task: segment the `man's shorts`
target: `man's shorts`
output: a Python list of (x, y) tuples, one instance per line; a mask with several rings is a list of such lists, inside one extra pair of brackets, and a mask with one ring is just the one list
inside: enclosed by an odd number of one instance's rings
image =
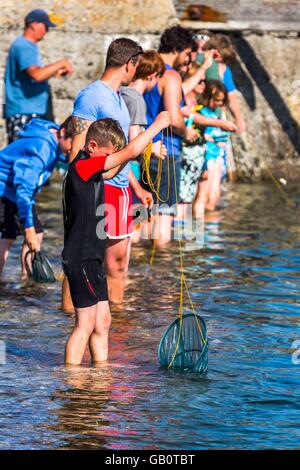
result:
[(7, 118), (6, 119), (6, 128), (8, 145), (9, 144), (13, 142), (18, 138), (19, 134), (24, 128), (33, 118), (37, 118), (46, 119), (46, 115), (32, 114), (17, 114), (17, 115)]
[[(159, 199), (157, 196), (151, 189), (147, 182), (142, 181), (142, 185), (145, 189), (151, 192), (153, 196), (154, 204), (159, 204), (159, 214), (176, 215), (176, 203), (179, 203), (180, 180), (181, 164), (180, 156), (174, 159), (175, 165), (176, 180), (174, 176), (174, 167), (172, 157), (168, 157), (162, 161), (162, 170), (159, 185)], [(158, 159), (152, 159), (150, 166), (150, 177), (156, 188), (159, 180), (157, 178), (158, 172)], [(145, 174), (142, 178), (142, 180), (145, 178)], [(176, 181), (176, 187), (174, 186)]]
[(69, 283), (72, 302), (76, 308), (84, 308), (92, 306), (101, 301), (107, 301), (108, 299), (107, 284), (102, 261), (93, 259), (94, 260), (63, 260), (63, 269)]
[[(0, 239), (11, 239), (16, 240), (17, 236), (22, 234), (23, 232), (22, 228), (17, 216), (18, 212), (17, 205), (5, 197), (0, 197)], [(33, 210), (34, 226), (37, 233), (43, 233), (43, 227), (38, 217), (35, 206), (33, 206)]]
[(106, 232), (109, 239), (122, 239), (130, 236), (133, 232), (133, 219), (132, 196), (132, 192), (130, 187), (117, 187), (104, 183), (104, 193), (106, 216)]

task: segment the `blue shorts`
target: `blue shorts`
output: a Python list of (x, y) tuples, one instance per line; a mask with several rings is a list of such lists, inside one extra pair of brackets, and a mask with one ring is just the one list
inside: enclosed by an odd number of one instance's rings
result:
[[(145, 180), (145, 175), (142, 175), (142, 186), (153, 194), (154, 203), (159, 205), (159, 214), (176, 215), (176, 204), (179, 203), (180, 178), (181, 172), (181, 161), (180, 156), (175, 156), (173, 166), (173, 157), (168, 157), (162, 161), (162, 169), (160, 182), (158, 196), (153, 192)], [(152, 182), (154, 183), (157, 188), (158, 159), (152, 159), (150, 166), (150, 174)], [(174, 176), (174, 165), (175, 167), (175, 171), (176, 179)]]

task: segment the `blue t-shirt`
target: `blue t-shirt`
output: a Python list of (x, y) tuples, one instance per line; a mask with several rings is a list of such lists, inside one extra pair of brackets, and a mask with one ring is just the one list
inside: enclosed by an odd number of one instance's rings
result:
[[(231, 133), (223, 130), (219, 127), (211, 126), (207, 126), (204, 130), (204, 135), (206, 134), (213, 138), (214, 142), (206, 141), (205, 146), (205, 157), (206, 161), (213, 159), (215, 159), (224, 154), (225, 150), (218, 145), (218, 143), (223, 142), (223, 143), (228, 141), (228, 138)], [(202, 107), (199, 113), (208, 118), (218, 119), (219, 117), (218, 109), (213, 109), (206, 107)]]
[(26, 69), (31, 66), (43, 66), (39, 50), (36, 44), (28, 40), (24, 37), (20, 35), (12, 44), (9, 50), (7, 60), (5, 74), (5, 98), (4, 117), (8, 118), (20, 114), (35, 114), (45, 115), (48, 109), (49, 91), (48, 81), (39, 82), (35, 81), (26, 74)]
[(32, 119), (32, 121), (21, 131), (17, 140), (0, 150), (0, 197), (4, 196), (17, 205), (19, 218), (25, 228), (34, 226), (34, 220), (33, 207), (35, 203), (36, 194), (40, 190), (52, 173), (59, 159), (62, 155), (59, 149), (57, 139), (51, 131), (53, 129), (57, 131), (60, 127), (53, 122), (40, 119)]
[[(204, 130), (204, 134), (207, 134), (214, 138), (216, 142), (227, 141), (228, 137), (231, 133), (232, 132), (224, 131), (222, 128), (214, 126), (206, 126)], [(219, 119), (219, 109), (212, 109), (208, 107), (204, 107), (199, 110), (199, 113), (208, 118), (217, 119)]]
[(230, 67), (226, 66), (226, 67), (223, 78), (223, 83), (228, 93), (232, 92), (232, 91), (236, 90), (236, 86), (234, 82), (232, 73)]
[[(124, 132), (127, 142), (130, 123), (130, 116), (126, 105), (120, 93), (115, 91), (101, 80), (97, 80), (80, 91), (75, 100), (73, 112), (73, 116), (92, 121), (105, 118), (111, 118), (118, 121)], [(105, 183), (118, 187), (129, 187), (128, 176), (130, 169), (130, 165), (128, 162), (123, 169), (113, 178), (109, 180), (105, 180)]]

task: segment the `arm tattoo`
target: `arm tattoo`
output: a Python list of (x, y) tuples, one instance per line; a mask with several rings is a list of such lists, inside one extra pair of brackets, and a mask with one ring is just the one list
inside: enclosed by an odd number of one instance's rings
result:
[(82, 119), (78, 117), (74, 116), (73, 118), (74, 128), (74, 135), (79, 135), (87, 130), (90, 124), (90, 122), (86, 120)]

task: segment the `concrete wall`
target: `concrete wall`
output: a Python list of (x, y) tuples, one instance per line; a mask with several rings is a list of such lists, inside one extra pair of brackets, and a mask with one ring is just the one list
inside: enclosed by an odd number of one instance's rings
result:
[[(54, 21), (58, 23), (58, 27), (51, 30), (39, 44), (43, 59), (45, 64), (53, 62), (63, 57), (68, 58), (74, 64), (75, 72), (71, 77), (58, 79), (54, 78), (50, 80), (54, 101), (54, 109), (57, 122), (61, 120), (71, 113), (74, 98), (78, 91), (88, 83), (98, 78), (102, 72), (107, 48), (109, 44), (113, 39), (124, 35), (140, 42), (143, 47), (147, 48), (156, 46), (161, 32), (169, 25), (177, 22), (175, 9), (171, 0), (163, 0), (156, 5), (150, 0), (120, 0), (113, 2), (106, 0), (66, 0), (62, 1), (46, 0), (35, 1), (31, 0), (0, 0), (0, 79), (2, 83), (4, 73), (6, 56), (10, 44), (18, 35), (22, 34), (23, 22), (26, 13), (35, 8), (43, 8), (52, 13)], [(4, 121), (0, 119), (0, 145), (5, 144)], [(0, 85), (0, 99), (3, 103), (3, 87)]]
[(285, 175), (290, 179), (295, 178), (300, 180), (300, 135), (299, 131), (300, 121), (300, 39), (298, 33), (262, 33), (244, 32), (231, 35), (238, 51), (238, 62), (233, 68), (234, 77), (239, 89), (241, 103), (247, 126), (247, 133), (248, 147), (245, 151), (241, 146), (236, 145), (236, 163), (239, 175), (252, 178), (260, 177), (264, 174), (267, 167), (272, 169), (278, 176)]

